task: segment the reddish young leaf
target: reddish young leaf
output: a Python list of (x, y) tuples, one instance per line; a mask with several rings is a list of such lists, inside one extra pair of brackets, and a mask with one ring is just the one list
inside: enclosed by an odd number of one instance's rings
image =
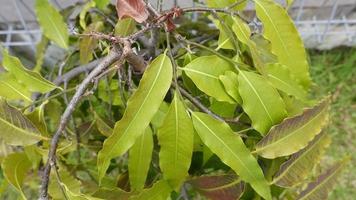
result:
[(119, 19), (130, 17), (132, 18), (139, 23), (141, 23), (145, 21), (148, 17), (148, 11), (147, 11), (145, 2), (142, 0), (117, 0), (117, 4), (116, 7)]

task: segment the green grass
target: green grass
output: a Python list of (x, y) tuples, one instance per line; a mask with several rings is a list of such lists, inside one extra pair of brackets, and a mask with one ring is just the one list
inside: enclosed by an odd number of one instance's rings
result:
[(328, 129), (329, 134), (331, 134), (333, 141), (329, 149), (328, 150), (326, 159), (322, 161), (323, 168), (341, 159), (346, 155), (351, 155), (352, 159), (347, 168), (338, 180), (338, 183), (329, 199), (342, 200), (356, 199), (356, 128), (356, 49), (348, 48), (341, 48), (328, 51), (310, 51), (311, 71), (312, 78), (316, 85), (312, 91), (316, 96), (321, 96), (329, 94), (333, 95), (333, 102), (331, 108), (331, 120)]

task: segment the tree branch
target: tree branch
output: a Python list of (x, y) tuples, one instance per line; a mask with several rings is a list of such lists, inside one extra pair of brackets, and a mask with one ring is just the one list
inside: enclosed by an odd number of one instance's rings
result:
[(58, 128), (52, 139), (48, 155), (48, 159), (43, 172), (42, 178), (42, 182), (40, 190), (40, 200), (48, 200), (48, 188), (50, 172), (52, 167), (56, 166), (56, 152), (58, 145), (59, 140), (61, 135), (65, 128), (76, 106), (79, 102), (86, 89), (95, 77), (99, 74), (105, 69), (119, 59), (123, 54), (119, 53), (117, 49), (114, 48), (98, 65), (95, 69), (93, 69), (77, 88), (76, 92), (70, 102), (63, 114)]

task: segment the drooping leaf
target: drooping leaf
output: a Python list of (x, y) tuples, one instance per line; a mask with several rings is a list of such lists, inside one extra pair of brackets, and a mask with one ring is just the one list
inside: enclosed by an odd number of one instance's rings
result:
[(153, 140), (152, 131), (150, 127), (147, 127), (144, 133), (137, 139), (135, 143), (130, 150), (129, 153), (128, 168), (129, 172), (130, 186), (132, 191), (140, 191), (144, 188), (147, 176), (151, 161), (153, 148)]
[(98, 8), (103, 9), (110, 3), (110, 0), (94, 0), (95, 3)]
[(46, 0), (36, 0), (35, 7), (35, 9), (38, 21), (40, 25), (44, 35), (61, 47), (65, 49), (69, 48), (68, 47), (69, 36), (67, 28), (60, 13)]
[(95, 2), (93, 1), (89, 1), (89, 2), (85, 4), (81, 10), (80, 14), (79, 15), (79, 22), (80, 26), (84, 29), (82, 30), (86, 30), (87, 26), (85, 19), (86, 16), (88, 12), (91, 8), (95, 6)]
[(275, 126), (269, 131), (268, 135), (263, 138), (256, 146), (256, 152), (263, 157), (272, 159), (278, 157), (290, 155), (297, 152), (307, 146), (307, 145), (321, 130), (328, 120), (328, 110), (329, 100), (325, 99), (320, 103), (312, 108), (305, 109), (302, 114), (294, 117), (288, 118), (279, 124)]
[(33, 125), (31, 121), (26, 118), (20, 111), (14, 108), (7, 104), (5, 100), (0, 98), (0, 127), (1, 131), (0, 135), (0, 139), (3, 139), (7, 144), (12, 145), (19, 145), (24, 146), (34, 144), (41, 140), (46, 139), (41, 136), (37, 128)]
[(177, 92), (170, 106), (162, 125), (159, 129), (157, 134), (160, 147), (159, 157), (160, 165), (163, 174), (163, 178), (168, 181), (173, 188), (178, 189), (187, 176), (190, 165), (193, 152), (194, 129), (190, 118), (184, 106), (183, 102), (180, 101)]
[(109, 125), (104, 122), (104, 120), (99, 117), (97, 113), (95, 113), (95, 120), (97, 128), (101, 134), (107, 137), (108, 137), (112, 134), (113, 130)]
[[(216, 19), (211, 17), (211, 19), (215, 25), (219, 30), (218, 46), (216, 49), (216, 50), (223, 49), (227, 49), (236, 50), (237, 47), (235, 43), (234, 45), (235, 40), (234, 42), (233, 34), (231, 30), (229, 30), (229, 27), (231, 27), (232, 23), (231, 17), (229, 16), (219, 15), (219, 18), (221, 19)], [(225, 22), (224, 23), (223, 25), (221, 21)]]
[(239, 135), (236, 135), (226, 123), (219, 121), (204, 113), (194, 112), (192, 116), (194, 127), (200, 137), (205, 145), (210, 148), (210, 150), (218, 156), (221, 160), (223, 162), (230, 167), (240, 176), (242, 180), (248, 182), (253, 187), (256, 192), (264, 198), (269, 200), (272, 199), (269, 186), (263, 174), (262, 170), (259, 166), (256, 159), (252, 155), (249, 150), (245, 145)]
[(49, 41), (46, 37), (42, 36), (41, 40), (36, 46), (36, 64), (34, 68), (33, 69), (34, 72), (38, 72), (39, 73), (42, 67), (46, 51), (45, 51), (47, 46), (49, 42)]
[(152, 187), (144, 190), (138, 195), (131, 197), (130, 200), (166, 200), (169, 196), (170, 194), (173, 190), (166, 180), (161, 180), (157, 182), (156, 182)]
[(219, 78), (222, 83), (223, 84), (226, 91), (237, 103), (242, 104), (242, 100), (239, 93), (238, 86), (238, 75), (235, 73), (231, 71), (226, 71), (224, 75), (220, 75)]
[[(93, 37), (89, 36), (83, 36), (80, 40), (79, 44), (80, 56), (80, 60), (81, 64), (85, 64), (92, 60), (93, 58), (93, 52), (97, 46), (98, 40)], [(103, 27), (103, 22), (99, 22), (101, 21), (94, 23), (89, 25), (85, 31), (83, 32), (85, 33), (96, 32), (100, 31)]]
[(239, 92), (242, 99), (242, 106), (245, 111), (252, 121), (252, 127), (262, 134), (264, 134), (274, 125), (282, 121), (283, 118), (287, 116), (284, 103), (277, 90), (272, 87), (263, 77), (253, 72), (240, 71), (238, 75), (239, 88)]
[(286, 67), (278, 63), (274, 63), (276, 64), (270, 64), (266, 65), (267, 75), (267, 77), (271, 84), (278, 89), (286, 93), (287, 94), (295, 96), (297, 98), (302, 101), (306, 99), (307, 93), (303, 89), (294, 79), (291, 74), (289, 69)]
[(117, 24), (115, 26), (115, 36), (118, 36), (123, 37), (128, 36), (133, 33), (134, 33), (136, 25), (136, 23), (133, 19), (129, 18), (124, 19), (118, 20)]
[(39, 73), (26, 69), (18, 58), (10, 55), (7, 50), (4, 50), (2, 56), (3, 54), (3, 65), (6, 70), (10, 73), (16, 77), (17, 81), (18, 81), (24, 85), (32, 92), (39, 92), (43, 93), (48, 92), (57, 88), (54, 84), (47, 80), (42, 77)]
[(279, 170), (274, 177), (273, 182), (275, 184), (282, 187), (292, 187), (300, 183), (307, 178), (308, 174), (312, 171), (313, 167), (321, 160), (321, 158), (325, 151), (326, 147), (330, 144), (331, 140), (326, 133), (322, 133), (316, 136), (312, 142), (310, 142), (308, 146), (302, 150), (292, 155), (289, 160), (282, 164)]
[(27, 103), (33, 102), (32, 101), (31, 96), (31, 92), (22, 84), (18, 82), (14, 75), (13, 75), (9, 73), (1, 73), (0, 76), (0, 96), (5, 98), (9, 100), (23, 100)]
[(323, 174), (317, 177), (317, 179), (313, 182), (309, 183), (306, 189), (301, 192), (297, 199), (298, 200), (316, 200), (327, 199), (329, 193), (337, 183), (337, 178), (345, 167), (348, 162), (349, 162), (350, 158), (348, 157), (337, 163), (331, 167)]
[(187, 75), (195, 84), (199, 89), (208, 95), (211, 96), (220, 101), (224, 101), (234, 103), (234, 101), (225, 91), (223, 84), (220, 82), (219, 77), (220, 75), (224, 75), (226, 71), (230, 71), (234, 70), (233, 66), (228, 62), (224, 60), (217, 56), (213, 55), (214, 56), (204, 56), (197, 58), (191, 62), (185, 67), (181, 68)]
[(116, 7), (119, 19), (123, 19), (124, 18), (129, 17), (133, 18), (136, 22), (141, 23), (145, 21), (148, 17), (149, 14), (146, 8), (146, 5), (144, 1), (142, 0), (117, 0), (117, 2)]
[(224, 175), (220, 175), (204, 176), (198, 177), (188, 181), (193, 187), (196, 190), (208, 198), (212, 200), (234, 200), (239, 199), (242, 195), (244, 191), (245, 184), (239, 178), (239, 177), (233, 174), (226, 174)]
[(151, 121), (152, 126), (156, 128), (162, 127), (161, 126), (163, 123), (165, 117), (169, 109), (169, 105), (168, 103), (163, 101), (159, 108), (159, 109), (155, 114)]
[(146, 70), (135, 93), (131, 97), (128, 102), (126, 110), (121, 120), (116, 123), (114, 129), (113, 134), (105, 140), (102, 150), (98, 153), (98, 161), (99, 181), (103, 178), (112, 158), (123, 155), (134, 144), (136, 140), (144, 131), (161, 104), (170, 86), (172, 78), (172, 65), (170, 60), (166, 55), (162, 54), (155, 59)]
[(305, 88), (303, 89), (308, 89), (311, 83), (311, 80), (309, 74), (309, 68), (307, 60), (306, 54), (303, 43), (296, 28), (288, 14), (286, 10), (276, 2), (272, 0), (255, 0), (256, 10), (258, 18), (262, 21), (264, 30), (264, 35), (272, 44), (272, 52), (277, 56), (280, 63), (288, 67), (292, 74), (296, 79), (297, 82)]
[(14, 186), (24, 200), (27, 199), (21, 187), (28, 171), (31, 169), (32, 165), (31, 161), (27, 158), (26, 154), (22, 153), (13, 153), (4, 158), (4, 159), (1, 165), (2, 170), (6, 180), (12, 185)]
[(40, 132), (43, 135), (48, 136), (47, 127), (46, 120), (45, 122), (44, 108), (46, 105), (46, 103), (43, 103), (40, 105), (33, 111), (32, 112), (25, 115), (33, 124)]
[(61, 188), (64, 184), (67, 188), (70, 188), (71, 192), (76, 193), (80, 193), (81, 182), (77, 179), (72, 176), (69, 172), (62, 167), (58, 172), (60, 179), (61, 183), (59, 183), (56, 176), (54, 172), (52, 174), (51, 172), (50, 182), (49, 186), (48, 191), (50, 195), (53, 199), (65, 199), (63, 192), (62, 193)]

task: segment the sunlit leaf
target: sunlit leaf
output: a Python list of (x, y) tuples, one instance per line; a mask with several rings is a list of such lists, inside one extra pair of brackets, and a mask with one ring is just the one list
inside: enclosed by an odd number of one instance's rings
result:
[(18, 81), (23, 84), (32, 92), (41, 92), (43, 93), (48, 92), (57, 88), (54, 84), (47, 80), (42, 77), (39, 73), (26, 69), (18, 58), (10, 55), (7, 50), (5, 50), (1, 53), (3, 53), (3, 65), (6, 70), (10, 73), (15, 76)]
[(103, 9), (110, 3), (110, 0), (94, 0), (95, 3), (98, 8)]
[[(233, 5), (233, 4), (237, 2), (236, 0), (207, 0), (206, 2), (208, 6), (208, 7), (217, 8), (226, 8)], [(232, 10), (240, 10), (244, 9), (247, 4), (248, 1), (239, 1), (242, 3), (240, 3), (235, 6), (234, 6)]]
[(337, 183), (337, 179), (340, 174), (350, 159), (350, 157), (348, 157), (337, 163), (331, 167), (324, 173), (317, 177), (315, 181), (308, 184), (307, 188), (301, 192), (297, 199), (300, 200), (316, 200), (327, 199), (329, 193)]
[(0, 76), (0, 96), (5, 98), (9, 100), (23, 100), (28, 103), (32, 102), (31, 95), (32, 93), (22, 84), (18, 82), (15, 76), (9, 73), (1, 73)]
[(190, 165), (193, 152), (193, 146), (194, 132), (192, 123), (183, 103), (179, 99), (177, 92), (170, 106), (167, 114), (162, 125), (159, 129), (157, 134), (160, 147), (159, 157), (160, 165), (163, 174), (163, 178), (169, 182), (172, 187), (178, 189), (187, 176)]
[(232, 200), (239, 199), (243, 193), (244, 191), (245, 184), (239, 178), (239, 177), (233, 174), (226, 174), (224, 175), (220, 175), (204, 176), (198, 177), (188, 181), (193, 187), (196, 190), (208, 198), (212, 200)]
[(255, 191), (263, 197), (268, 200), (272, 199), (269, 186), (263, 174), (262, 170), (259, 166), (256, 159), (252, 155), (249, 150), (245, 145), (239, 135), (236, 135), (226, 123), (219, 121), (213, 118), (209, 115), (202, 113), (194, 112), (192, 116), (194, 127), (200, 137), (205, 145), (210, 148), (210, 150), (218, 156), (221, 160), (223, 162), (234, 170), (241, 178), (243, 180), (249, 183), (253, 187)]
[(47, 46), (49, 42), (49, 41), (46, 37), (42, 36), (41, 40), (36, 46), (36, 64), (32, 71), (34, 71), (39, 73), (41, 69), (43, 64), (46, 51)]
[(217, 56), (213, 55), (214, 56), (204, 56), (197, 58), (191, 62), (185, 67), (181, 68), (187, 75), (195, 84), (199, 89), (208, 95), (211, 96), (220, 101), (224, 101), (234, 103), (234, 100), (226, 93), (223, 84), (220, 82), (219, 77), (220, 75), (224, 75), (226, 71), (230, 71), (234, 70), (233, 66), (228, 62), (224, 60)]
[(99, 181), (103, 178), (112, 158), (123, 155), (135, 142), (138, 137), (142, 135), (155, 113), (159, 108), (170, 86), (172, 78), (172, 65), (170, 60), (166, 55), (162, 54), (155, 59), (146, 70), (139, 84), (138, 88), (128, 101), (127, 108), (121, 120), (116, 123), (114, 129), (113, 134), (104, 141), (103, 147), (98, 156), (98, 161)]
[(38, 21), (40, 25), (44, 35), (61, 47), (65, 49), (69, 48), (68, 47), (69, 36), (67, 28), (60, 13), (50, 4), (48, 0), (36, 0), (35, 7), (35, 9)]
[(292, 20), (285, 9), (273, 0), (254, 0), (256, 8), (257, 17), (262, 21), (264, 30), (264, 35), (267, 39), (271, 41), (272, 45), (272, 52), (277, 56), (280, 63), (288, 67), (292, 74), (296, 79), (296, 81), (300, 84), (306, 89), (308, 89), (311, 83), (311, 79), (309, 75), (309, 67), (302, 39), (301, 39), (297, 30)]
[(274, 177), (273, 182), (275, 184), (282, 187), (292, 187), (302, 182), (309, 175), (313, 168), (320, 160), (325, 151), (326, 147), (330, 144), (331, 140), (329, 136), (328, 137), (326, 133), (322, 133), (317, 136), (314, 139), (307, 147), (300, 151), (292, 155), (289, 160), (282, 164), (279, 170)]
[(132, 191), (140, 191), (144, 188), (147, 176), (151, 161), (153, 148), (153, 140), (152, 131), (150, 127), (147, 127), (145, 131), (135, 142), (135, 143), (130, 150), (129, 153), (128, 168), (129, 172), (130, 186)]
[(26, 118), (19, 110), (8, 105), (4, 99), (0, 99), (0, 127), (1, 131), (0, 135), (0, 139), (3, 139), (7, 144), (12, 145), (22, 145), (22, 146), (34, 144), (41, 140), (46, 139), (41, 136), (37, 128), (33, 125), (31, 121)]
[(253, 72), (240, 71), (238, 75), (239, 85), (239, 92), (243, 102), (242, 105), (243, 108), (252, 121), (252, 127), (261, 133), (261, 134), (265, 134), (272, 126), (282, 121), (283, 118), (287, 116), (284, 103), (282, 99), (276, 89), (271, 86), (263, 77)]
[(237, 103), (242, 104), (242, 100), (239, 93), (238, 86), (238, 75), (235, 73), (231, 71), (226, 71), (224, 75), (220, 75), (219, 78), (222, 83), (223, 84), (226, 91)]
[(81, 182), (77, 179), (72, 176), (68, 171), (63, 168), (59, 168), (61, 169), (58, 172), (60, 177), (61, 183), (59, 183), (55, 174), (55, 172), (52, 172), (51, 175), (50, 182), (49, 186), (48, 191), (50, 195), (53, 199), (65, 199), (63, 192), (62, 193), (61, 188), (64, 184), (68, 189), (69, 187), (71, 191), (75, 193), (80, 193)]
[(161, 180), (157, 182), (150, 188), (143, 190), (139, 195), (131, 197), (130, 200), (167, 200), (170, 194), (173, 190), (166, 180)]
[(30, 161), (24, 153), (13, 153), (4, 158), (4, 159), (1, 165), (2, 170), (6, 180), (12, 185), (14, 186), (24, 200), (27, 199), (21, 187), (28, 172), (31, 168), (32, 167), (32, 163)]
[(290, 155), (297, 152), (307, 146), (310, 141), (319, 133), (328, 120), (328, 110), (329, 100), (325, 99), (320, 103), (312, 108), (305, 109), (302, 114), (294, 117), (288, 118), (279, 124), (275, 126), (269, 131), (268, 135), (261, 140), (256, 146), (256, 152), (263, 157), (272, 159), (273, 158)]
[(290, 73), (290, 70), (286, 67), (278, 63), (274, 63), (276, 64), (272, 64), (266, 65), (267, 75), (267, 77), (271, 84), (278, 89), (286, 93), (287, 94), (292, 95), (296, 97), (300, 100), (305, 101), (307, 94), (303, 89), (294, 79)]

